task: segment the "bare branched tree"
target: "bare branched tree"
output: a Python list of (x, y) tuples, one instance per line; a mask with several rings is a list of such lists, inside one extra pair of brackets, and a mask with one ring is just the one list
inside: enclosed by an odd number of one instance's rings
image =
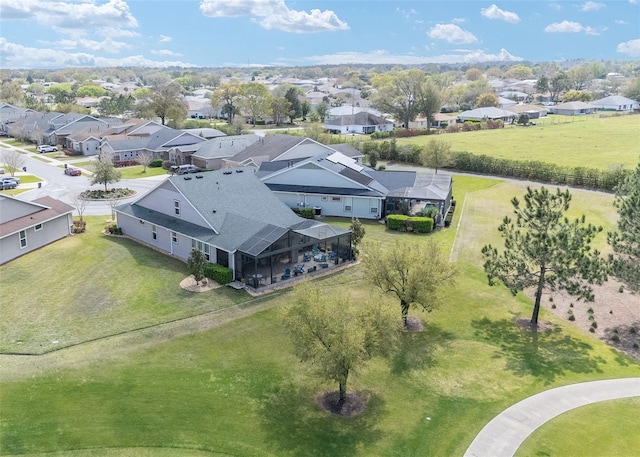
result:
[(80, 221), (84, 220), (83, 219), (83, 215), (86, 209), (88, 202), (87, 200), (81, 197), (81, 193), (76, 193), (72, 198), (72, 203), (78, 213)]
[(22, 168), (25, 162), (25, 156), (13, 150), (1, 149), (0, 152), (0, 159), (11, 175), (14, 176), (16, 171)]
[(146, 173), (146, 170), (149, 165), (153, 159), (153, 158), (152, 154), (146, 151), (142, 151), (137, 153), (136, 162), (142, 166), (143, 166), (143, 173)]

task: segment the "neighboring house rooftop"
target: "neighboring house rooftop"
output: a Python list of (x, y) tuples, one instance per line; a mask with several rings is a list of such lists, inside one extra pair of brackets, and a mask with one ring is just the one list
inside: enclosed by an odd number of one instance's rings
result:
[(48, 221), (61, 215), (72, 212), (73, 208), (69, 205), (65, 203), (48, 196), (42, 197), (32, 201), (25, 201), (6, 195), (0, 195), (0, 239), (31, 226)]
[(514, 113), (506, 110), (494, 107), (486, 107), (482, 108), (477, 108), (472, 110), (464, 111), (456, 116), (460, 119), (498, 119), (505, 118), (514, 117)]
[(591, 102), (591, 104), (598, 106), (609, 106), (630, 105), (637, 105), (639, 102), (628, 98), (623, 96), (609, 96), (604, 98), (597, 100)]
[(392, 122), (382, 117), (366, 111), (362, 111), (358, 113), (339, 116), (337, 116), (322, 123), (324, 125), (346, 126), (353, 125), (370, 125), (370, 126), (391, 124)]
[(258, 141), (260, 137), (253, 134), (246, 134), (248, 135), (228, 136), (223, 136), (210, 139), (196, 145), (197, 149), (192, 154), (194, 157), (206, 159), (221, 158), (232, 157)]

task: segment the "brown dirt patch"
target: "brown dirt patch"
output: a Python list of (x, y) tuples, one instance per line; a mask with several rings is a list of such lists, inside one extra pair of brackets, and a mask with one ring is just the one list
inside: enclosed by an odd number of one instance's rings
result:
[(341, 406), (338, 401), (339, 397), (339, 391), (330, 391), (328, 392), (323, 392), (316, 397), (316, 400), (320, 407), (332, 414), (344, 417), (353, 417), (358, 415), (365, 411), (367, 407), (367, 397), (359, 393), (352, 392), (347, 394), (345, 401)]
[[(621, 284), (611, 278), (603, 286), (594, 286), (595, 302), (578, 301), (573, 297), (565, 293), (557, 292), (553, 293), (545, 292), (542, 298), (542, 306), (566, 321), (576, 326), (586, 333), (595, 337), (635, 359), (640, 361), (640, 294), (632, 294), (625, 289), (621, 294), (620, 290)], [(571, 313), (576, 320), (569, 320)]]
[(189, 291), (198, 293), (207, 291), (215, 289), (221, 287), (218, 283), (208, 278), (206, 278), (198, 283), (197, 284), (194, 277), (195, 276), (191, 275), (186, 278), (180, 282), (180, 286), (184, 289)]
[[(521, 318), (516, 320), (516, 325), (520, 328), (526, 330), (533, 330), (534, 326), (531, 323), (531, 319), (527, 318)], [(548, 331), (553, 330), (554, 326), (551, 322), (545, 321), (540, 321), (539, 319), (536, 329), (540, 332)]]

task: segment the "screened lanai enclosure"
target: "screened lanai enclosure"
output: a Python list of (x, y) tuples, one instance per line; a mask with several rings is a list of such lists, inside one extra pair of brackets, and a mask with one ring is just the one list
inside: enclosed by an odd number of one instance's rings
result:
[(351, 245), (351, 231), (313, 220), (306, 220), (288, 228), (269, 225), (265, 227), (240, 246), (235, 253), (236, 279), (242, 279), (247, 286), (255, 289), (272, 286), (279, 283), (334, 268), (343, 263), (354, 260)]

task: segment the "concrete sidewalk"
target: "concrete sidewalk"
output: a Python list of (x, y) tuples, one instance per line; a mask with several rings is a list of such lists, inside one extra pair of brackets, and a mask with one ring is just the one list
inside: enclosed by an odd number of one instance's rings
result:
[(593, 403), (610, 400), (634, 397), (640, 397), (640, 378), (624, 378), (580, 383), (547, 390), (521, 401), (502, 412), (488, 423), (475, 438), (465, 453), (463, 457), (512, 457), (526, 438), (539, 427), (548, 421), (565, 412), (578, 407)]

